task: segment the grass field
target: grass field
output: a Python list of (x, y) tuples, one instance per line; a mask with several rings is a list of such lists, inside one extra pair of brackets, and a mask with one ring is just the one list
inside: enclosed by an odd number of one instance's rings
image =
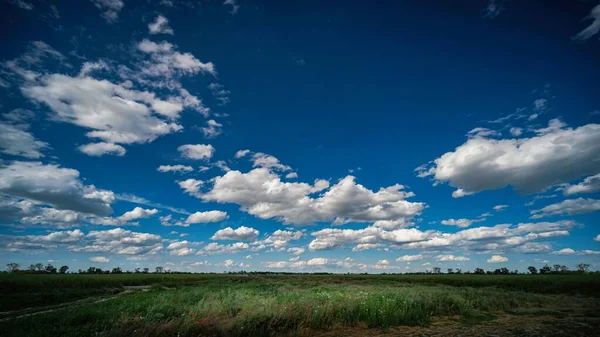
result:
[[(438, 330), (438, 335), (452, 335), (453, 331), (468, 334), (465, 329), (484, 331), (492, 325), (502, 323), (498, 328), (507, 331), (514, 327), (514, 336), (526, 334), (522, 330), (531, 325), (530, 335), (584, 335), (600, 327), (600, 275), (509, 275), (505, 276), (473, 275), (208, 275), (194, 274), (44, 275), (2, 274), (0, 278), (1, 297), (0, 336), (252, 336), (375, 335), (432, 334)], [(152, 286), (140, 291), (123, 294), (98, 302), (102, 298), (123, 292), (126, 286)], [(41, 309), (26, 309), (41, 306), (50, 311), (24, 317)], [(89, 297), (94, 297), (71, 305), (66, 302)], [(453, 330), (442, 330), (454, 326)]]

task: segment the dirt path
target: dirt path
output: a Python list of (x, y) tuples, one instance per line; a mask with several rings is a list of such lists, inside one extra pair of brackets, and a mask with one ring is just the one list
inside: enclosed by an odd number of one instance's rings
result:
[(108, 296), (86, 298), (70, 302), (68, 302), (50, 306), (38, 307), (34, 307), (17, 310), (14, 311), (0, 312), (0, 322), (43, 314), (58, 311), (66, 308), (70, 308), (81, 305), (96, 304), (111, 300), (124, 295), (139, 291), (147, 291), (151, 289), (151, 286), (122, 286), (125, 290), (116, 294)]

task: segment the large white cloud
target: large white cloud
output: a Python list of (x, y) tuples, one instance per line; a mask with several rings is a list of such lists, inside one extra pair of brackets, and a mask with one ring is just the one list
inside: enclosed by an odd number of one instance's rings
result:
[(586, 40), (597, 34), (600, 30), (600, 4), (594, 7), (591, 11), (589, 15), (586, 19), (590, 19), (593, 21), (587, 27), (575, 35), (574, 39), (582, 40)]
[(21, 88), (24, 95), (34, 101), (47, 104), (55, 114), (54, 119), (77, 125), (91, 130), (86, 135), (91, 138), (97, 138), (109, 143), (118, 143), (125, 144), (150, 142), (160, 136), (181, 130), (182, 126), (164, 119), (160, 117), (173, 119), (178, 117), (183, 108), (181, 103), (173, 101), (163, 101), (150, 92), (131, 90), (105, 80), (99, 80), (89, 77), (74, 78), (69, 76), (58, 74), (52, 74), (42, 77), (38, 82), (27, 84)]
[(230, 227), (223, 229), (217, 231), (211, 238), (213, 240), (222, 240), (245, 241), (251, 241), (256, 239), (260, 233), (259, 231), (251, 227), (241, 226), (240, 228), (234, 229)]
[(133, 255), (154, 254), (163, 249), (162, 239), (159, 235), (147, 233), (134, 232), (120, 228), (110, 229), (112, 230), (100, 231), (91, 231), (85, 236), (89, 241), (86, 245), (69, 248), (74, 252), (109, 253), (123, 255)]
[(302, 225), (318, 222), (333, 222), (337, 224), (352, 222), (398, 221), (404, 220), (409, 221), (415, 216), (421, 213), (425, 206), (423, 203), (406, 201), (405, 199), (414, 195), (412, 192), (405, 192), (403, 185), (393, 185), (374, 192), (355, 182), (355, 177), (347, 176), (318, 196), (311, 195), (328, 188), (328, 181), (317, 180), (314, 185), (294, 182), (282, 182), (279, 176), (266, 168), (256, 168), (247, 173), (242, 173), (238, 171), (230, 171), (221, 176), (213, 177), (211, 189), (205, 193), (197, 192), (193, 194), (205, 201), (213, 201), (225, 203), (234, 203), (240, 205), (243, 210), (260, 218), (267, 219), (275, 218), (286, 223)]
[(186, 144), (178, 147), (178, 151), (180, 152), (182, 157), (190, 159), (200, 160), (204, 160), (209, 159), (214, 155), (215, 149), (212, 145), (200, 144)]
[(185, 224), (192, 224), (203, 223), (218, 222), (228, 218), (228, 214), (226, 212), (214, 210), (210, 210), (212, 211), (196, 212), (188, 216), (189, 217), (185, 220)]
[(0, 167), (0, 192), (16, 197), (25, 198), (50, 205), (59, 210), (70, 210), (104, 216), (112, 213), (111, 203), (115, 201), (114, 192), (96, 189), (94, 185), (84, 185), (79, 178), (79, 171), (72, 169), (62, 168), (54, 164), (43, 164), (39, 162), (27, 162), (15, 161), (7, 165)]
[(92, 143), (84, 145), (79, 146), (78, 149), (82, 152), (88, 155), (97, 157), (105, 155), (113, 155), (122, 156), (126, 153), (126, 149), (122, 146), (112, 143), (100, 142), (98, 143)]
[(503, 188), (509, 185), (522, 193), (533, 193), (540, 192), (554, 185), (572, 180), (587, 175), (594, 174), (600, 171), (600, 124), (588, 124), (575, 129), (565, 127), (559, 120), (551, 120), (548, 128), (536, 130), (537, 135), (530, 138), (508, 139), (496, 139), (484, 137), (469, 138), (464, 144), (434, 160), (432, 164), (419, 167), (417, 171), (420, 177), (432, 176), (436, 182), (446, 182), (462, 190), (464, 194)]

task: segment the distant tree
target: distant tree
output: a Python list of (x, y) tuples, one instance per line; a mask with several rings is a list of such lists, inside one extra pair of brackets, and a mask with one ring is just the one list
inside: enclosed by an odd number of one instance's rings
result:
[(140, 273), (140, 268), (135, 268), (134, 274), (135, 273)]
[(536, 267), (532, 266), (530, 266), (526, 269), (528, 269), (529, 273), (533, 275), (537, 274), (537, 272), (538, 272)]
[(553, 271), (555, 272), (559, 272), (561, 267), (562, 266), (558, 264), (554, 264), (553, 267)]
[(577, 268), (578, 272), (583, 273), (587, 273), (589, 270), (590, 264), (587, 264), (581, 263), (577, 265)]
[(485, 274), (485, 271), (481, 268), (475, 268), (474, 273), (475, 274)]
[(164, 272), (164, 268), (162, 266), (158, 266), (155, 268), (155, 272), (158, 273), (162, 273)]
[(5, 266), (7, 266), (7, 270), (10, 272), (17, 272), (19, 269), (19, 264), (17, 263), (9, 263)]
[(96, 273), (96, 268), (94, 267), (89, 267), (87, 270), (88, 275), (89, 274), (93, 274)]
[(143, 273), (147, 274), (148, 272), (149, 274), (149, 268), (143, 268)]
[(31, 264), (28, 268), (28, 271), (33, 272), (35, 272), (37, 269), (35, 264)]
[(563, 273), (565, 273), (569, 271), (569, 268), (567, 266), (563, 265), (560, 268), (560, 272)]
[(453, 268), (448, 268), (447, 271), (448, 274), (454, 274), (454, 272)]
[(539, 273), (542, 274), (549, 274), (551, 271), (552, 270), (550, 266), (546, 265), (541, 268), (540, 267)]
[(113, 268), (111, 272), (113, 274), (120, 274), (122, 273), (122, 269), (119, 267), (115, 267), (117, 268)]
[(455, 273), (458, 274), (462, 274), (462, 272), (461, 268), (457, 268)]
[(45, 267), (45, 271), (48, 273), (54, 274), (57, 273), (57, 269), (51, 264), (49, 264)]
[(44, 265), (41, 263), (36, 263), (35, 266), (36, 270), (39, 271), (43, 271), (44, 269)]
[(440, 274), (441, 272), (441, 268), (439, 267), (433, 267), (432, 270), (434, 274)]
[(59, 268), (59, 272), (60, 274), (64, 274), (68, 271), (69, 267), (65, 265), (64, 265)]

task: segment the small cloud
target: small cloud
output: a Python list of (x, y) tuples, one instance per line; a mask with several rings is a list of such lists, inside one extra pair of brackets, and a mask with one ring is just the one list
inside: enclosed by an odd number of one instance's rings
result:
[(585, 19), (589, 20), (589, 18), (593, 20), (589, 26), (584, 29), (574, 36), (573, 39), (578, 40), (584, 41), (588, 39), (597, 34), (600, 30), (600, 3), (592, 9), (590, 13)]
[(503, 5), (504, 1), (502, 0), (489, 0), (487, 5), (483, 10), (483, 17), (492, 19), (498, 16), (504, 9)]
[(508, 258), (498, 255), (494, 255), (489, 259), (487, 259), (487, 262), (490, 263), (500, 263), (507, 262), (508, 260)]
[(148, 25), (149, 33), (151, 35), (161, 34), (165, 34), (174, 35), (174, 32), (172, 28), (168, 25), (169, 20), (165, 17), (162, 15), (158, 15), (154, 22), (153, 22)]

